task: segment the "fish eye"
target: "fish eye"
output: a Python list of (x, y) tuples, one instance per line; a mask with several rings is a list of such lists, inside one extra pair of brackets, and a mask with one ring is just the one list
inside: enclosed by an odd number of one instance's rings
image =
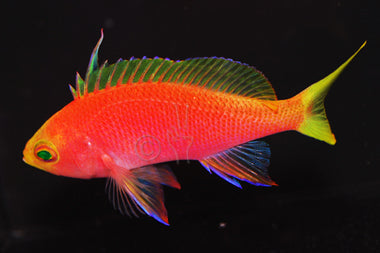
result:
[(37, 156), (43, 160), (46, 161), (48, 161), (52, 159), (52, 156), (50, 152), (45, 150), (40, 150), (42, 151), (37, 152)]
[(37, 159), (44, 162), (54, 162), (58, 160), (58, 156), (55, 150), (54, 149), (52, 144), (49, 144), (45, 142), (40, 142), (36, 144), (34, 151), (34, 153)]

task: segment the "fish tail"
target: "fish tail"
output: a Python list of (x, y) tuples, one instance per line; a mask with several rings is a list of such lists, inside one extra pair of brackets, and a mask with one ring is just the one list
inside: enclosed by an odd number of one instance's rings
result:
[(335, 137), (331, 130), (330, 125), (327, 118), (324, 105), (324, 100), (329, 90), (333, 83), (345, 68), (364, 46), (365, 46), (366, 42), (364, 42), (360, 48), (346, 61), (332, 73), (321, 80), (317, 82), (310, 86), (299, 94), (296, 96), (300, 96), (305, 109), (304, 112), (303, 122), (299, 126), (297, 130), (301, 133), (325, 142), (331, 145), (335, 145), (336, 141)]

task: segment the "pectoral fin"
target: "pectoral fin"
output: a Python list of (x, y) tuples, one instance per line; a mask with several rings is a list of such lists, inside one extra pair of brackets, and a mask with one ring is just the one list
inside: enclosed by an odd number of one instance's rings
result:
[(180, 185), (177, 181), (174, 175), (169, 168), (158, 168), (154, 166), (149, 166), (132, 169), (127, 169), (116, 164), (110, 156), (104, 155), (102, 158), (105, 165), (110, 169), (111, 173), (110, 183), (108, 184), (109, 195), (113, 202), (115, 208), (119, 209), (124, 214), (131, 214), (137, 216), (137, 211), (147, 214), (163, 224), (168, 225), (167, 211), (164, 205), (164, 196), (162, 186), (162, 184), (180, 189)]

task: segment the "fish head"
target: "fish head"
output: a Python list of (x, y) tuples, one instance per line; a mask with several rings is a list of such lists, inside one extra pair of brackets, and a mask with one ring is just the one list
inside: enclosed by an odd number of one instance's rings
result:
[(60, 174), (59, 169), (61, 162), (61, 155), (59, 143), (55, 137), (49, 135), (47, 130), (48, 122), (46, 122), (33, 136), (26, 144), (23, 153), (23, 161), (28, 164), (32, 166), (47, 172), (54, 174)]
[(95, 150), (95, 146), (91, 140), (87, 137), (83, 137), (79, 130), (61, 123), (64, 122), (58, 117), (53, 116), (39, 129), (27, 143), (23, 152), (23, 161), (28, 164), (51, 174), (76, 178), (86, 178), (101, 177), (96, 174), (102, 167), (101, 159), (99, 153)]

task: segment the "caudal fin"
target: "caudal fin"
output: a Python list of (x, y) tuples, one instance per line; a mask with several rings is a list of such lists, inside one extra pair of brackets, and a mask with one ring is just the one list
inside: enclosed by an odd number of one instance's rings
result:
[(325, 111), (324, 100), (331, 86), (336, 79), (345, 68), (366, 44), (365, 41), (360, 48), (346, 61), (338, 68), (332, 73), (326, 77), (310, 86), (298, 95), (302, 97), (302, 101), (306, 108), (305, 113), (304, 120), (301, 124), (297, 130), (298, 131), (306, 135), (328, 143), (329, 144), (334, 145), (336, 141), (335, 137), (331, 130)]

